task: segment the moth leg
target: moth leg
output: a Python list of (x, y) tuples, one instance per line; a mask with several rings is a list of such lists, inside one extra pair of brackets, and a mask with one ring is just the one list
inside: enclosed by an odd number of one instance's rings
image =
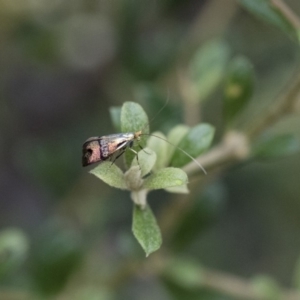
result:
[(137, 161), (138, 164), (140, 169), (141, 169), (139, 162), (138, 154), (139, 153), (130, 147), (129, 150), (131, 151), (136, 155)]
[(114, 164), (117, 159), (123, 154), (124, 154), (124, 153), (126, 149), (127, 148), (123, 149), (122, 149), (120, 153), (115, 157), (114, 158), (112, 161), (111, 165)]

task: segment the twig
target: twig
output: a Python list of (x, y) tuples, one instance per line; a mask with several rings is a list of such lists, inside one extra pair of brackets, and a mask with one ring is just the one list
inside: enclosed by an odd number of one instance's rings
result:
[[(199, 285), (203, 287), (215, 290), (229, 296), (236, 297), (237, 299), (250, 300), (263, 300), (267, 299), (265, 295), (260, 294), (256, 287), (252, 282), (230, 274), (218, 272), (211, 270), (205, 269), (202, 273), (202, 277)], [(300, 294), (297, 290), (281, 289), (279, 287), (279, 292), (282, 300), (300, 300)]]
[(251, 126), (246, 133), (250, 140), (254, 138), (262, 132), (278, 121), (280, 119), (286, 115), (297, 111), (300, 100), (300, 76), (298, 75), (291, 85), (287, 92), (280, 96), (279, 100), (275, 101), (275, 105), (265, 112), (261, 120), (254, 122)]
[(298, 16), (291, 10), (289, 6), (286, 5), (284, 1), (280, 0), (271, 0), (272, 5), (280, 11), (291, 24), (295, 29), (300, 29), (300, 20)]

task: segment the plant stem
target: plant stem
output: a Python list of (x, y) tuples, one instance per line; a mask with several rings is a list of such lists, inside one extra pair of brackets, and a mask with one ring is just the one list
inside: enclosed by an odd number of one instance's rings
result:
[(271, 0), (272, 5), (280, 11), (291, 24), (295, 29), (300, 29), (300, 20), (298, 16), (291, 10), (289, 6), (287, 6), (285, 2), (281, 0)]
[(245, 132), (251, 141), (252, 140), (261, 133), (275, 123), (280, 119), (285, 116), (298, 110), (299, 110), (300, 83), (300, 75), (298, 75), (292, 83), (289, 88), (287, 92), (280, 96), (278, 100), (275, 102), (274, 106), (267, 110), (261, 119), (253, 123), (251, 127)]
[[(223, 294), (234, 297), (238, 299), (249, 300), (265, 300), (266, 296), (259, 293), (256, 288), (254, 284), (250, 280), (246, 280), (236, 276), (229, 274), (215, 271), (207, 269), (204, 269), (204, 273), (202, 270), (202, 275), (203, 277), (200, 282), (199, 286), (211, 289), (217, 291), (221, 292)], [(294, 290), (280, 289), (280, 295), (283, 296), (279, 299), (290, 300), (300, 300), (300, 293)]]

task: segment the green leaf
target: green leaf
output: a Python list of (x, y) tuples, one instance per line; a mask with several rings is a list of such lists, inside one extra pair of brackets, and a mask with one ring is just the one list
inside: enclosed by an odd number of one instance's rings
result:
[(186, 184), (184, 185), (178, 186), (166, 188), (165, 190), (168, 192), (173, 193), (188, 194), (189, 192), (187, 185)]
[(170, 162), (173, 155), (176, 149), (176, 147), (188, 132), (190, 129), (190, 127), (185, 125), (180, 124), (171, 129), (169, 133), (168, 134), (167, 139), (170, 143), (174, 144), (172, 145), (168, 144), (168, 152), (167, 150), (168, 156), (168, 162)]
[(168, 151), (168, 143), (161, 139), (167, 139), (165, 135), (160, 132), (153, 132), (147, 142), (147, 146), (153, 150), (157, 154), (157, 158), (153, 169), (155, 170), (160, 169), (167, 166), (169, 154)]
[(201, 286), (201, 281), (204, 279), (202, 267), (197, 262), (189, 260), (179, 259), (178, 258), (175, 260), (171, 260), (167, 266), (167, 267), (164, 274), (170, 279), (178, 285), (189, 289)]
[(144, 176), (149, 173), (153, 168), (156, 162), (157, 158), (157, 157), (156, 153), (152, 150), (150, 148), (146, 147), (138, 152), (138, 159), (137, 161), (137, 156), (135, 156), (131, 164), (131, 168), (133, 166), (139, 166), (141, 170), (141, 176)]
[(0, 278), (16, 270), (24, 261), (27, 256), (29, 247), (29, 242), (27, 238), (23, 232), (18, 229), (10, 228), (0, 232)]
[(109, 110), (111, 119), (114, 126), (117, 132), (121, 132), (121, 107), (119, 106), (117, 107), (110, 107)]
[[(184, 137), (179, 144), (178, 147), (182, 149), (195, 158), (207, 150), (210, 146), (213, 139), (214, 133), (214, 129), (211, 125), (207, 124), (199, 124), (192, 128)], [(176, 149), (171, 160), (171, 165), (175, 167), (181, 167), (188, 163), (192, 159), (189, 157), (179, 149)]]
[(199, 49), (193, 58), (190, 63), (190, 77), (193, 84), (193, 89), (197, 93), (197, 97), (198, 101), (203, 101), (214, 91), (221, 81), (223, 77), (225, 69), (229, 56), (230, 51), (228, 45), (222, 41), (218, 40), (214, 40), (207, 43)]
[(254, 81), (254, 77), (253, 66), (247, 58), (241, 56), (234, 59), (230, 64), (226, 79), (224, 95), (224, 110), (225, 118), (227, 122), (231, 122), (234, 117), (244, 108), (248, 101), (251, 97), (253, 93)]
[(121, 169), (111, 162), (103, 162), (100, 164), (95, 168), (90, 171), (90, 173), (101, 179), (103, 181), (109, 185), (116, 188), (123, 189), (127, 189), (126, 183), (125, 182), (123, 173)]
[(289, 134), (283, 134), (285, 135), (266, 137), (261, 140), (253, 147), (252, 154), (255, 158), (264, 159), (272, 159), (282, 157), (293, 154), (299, 152), (300, 148), (300, 140), (293, 135)]
[(282, 299), (282, 296), (280, 292), (280, 288), (275, 280), (274, 280), (270, 277), (262, 275), (258, 276), (256, 276), (253, 280), (253, 285), (255, 290), (259, 296), (264, 299), (269, 300), (278, 300)]
[(152, 212), (152, 211), (148, 205), (143, 209), (136, 205), (134, 205), (133, 218), (132, 230), (134, 235), (142, 247), (146, 254), (146, 256), (159, 249), (162, 243), (162, 239), (160, 229), (157, 224), (155, 217)]
[(147, 189), (153, 190), (154, 189), (162, 189), (176, 186), (180, 186), (188, 183), (188, 178), (185, 172), (180, 169), (171, 167), (167, 168), (161, 169), (156, 172), (145, 179), (144, 182), (143, 187)]
[[(123, 133), (132, 132), (134, 133), (138, 131), (142, 131), (145, 135), (149, 133), (149, 123), (148, 118), (145, 112), (142, 107), (138, 104), (133, 102), (125, 102), (122, 107), (121, 114), (121, 129)], [(126, 166), (129, 167), (135, 155), (133, 152), (127, 149), (124, 156)], [(146, 143), (146, 137), (142, 136), (140, 141), (134, 143), (133, 150), (137, 151), (141, 150), (138, 144), (142, 147), (145, 147)]]
[(132, 166), (130, 169), (125, 172), (124, 177), (125, 182), (127, 187), (130, 191), (138, 191), (140, 190), (143, 183), (142, 177), (141, 174), (141, 170), (139, 166)]
[(146, 209), (145, 208), (147, 204), (147, 195), (148, 191), (145, 189), (139, 189), (141, 190), (132, 191), (130, 196), (131, 196), (132, 201), (142, 209)]
[(272, 4), (272, 1), (268, 0), (238, 0), (242, 6), (243, 6), (252, 13), (267, 22), (279, 28), (284, 32), (291, 36), (298, 38), (297, 30), (292, 24), (285, 16), (276, 6)]

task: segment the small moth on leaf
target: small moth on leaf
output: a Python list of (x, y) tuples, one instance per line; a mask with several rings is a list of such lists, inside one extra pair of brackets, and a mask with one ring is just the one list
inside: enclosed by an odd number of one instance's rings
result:
[[(143, 149), (139, 142), (142, 136), (152, 136), (162, 140), (174, 147), (186, 155), (196, 163), (206, 175), (206, 171), (198, 161), (183, 149), (173, 144), (167, 140), (159, 136), (153, 135), (147, 133), (143, 133), (143, 129), (135, 132), (131, 132), (112, 134), (104, 136), (92, 137), (88, 139), (84, 142), (83, 147), (82, 164), (84, 167), (95, 163), (104, 161), (111, 160), (113, 164), (127, 149), (133, 152), (138, 160), (138, 155), (137, 151), (132, 148), (136, 140), (138, 148)], [(165, 107), (166, 103), (159, 112)]]

